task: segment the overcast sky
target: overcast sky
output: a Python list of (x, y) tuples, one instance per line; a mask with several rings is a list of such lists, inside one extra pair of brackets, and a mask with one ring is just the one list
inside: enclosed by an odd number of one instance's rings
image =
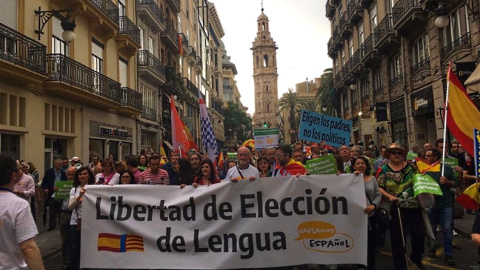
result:
[[(332, 62), (327, 53), (327, 43), (330, 36), (330, 25), (328, 20), (325, 16), (325, 0), (264, 0), (264, 12), (269, 18), (270, 32), (278, 48), (277, 52), (278, 82), (278, 91), (279, 97), (290, 88), (295, 88), (295, 84), (304, 81), (307, 77), (310, 81), (315, 77), (320, 77), (324, 69), (332, 67)], [(225, 33), (223, 40), (228, 54), (239, 72), (236, 78), (241, 95), (242, 103), (249, 108), (248, 113), (254, 113), (253, 59), (251, 48), (257, 32), (257, 19), (261, 12), (261, 0), (243, 0), (239, 1), (229, 0), (209, 0), (214, 3)]]

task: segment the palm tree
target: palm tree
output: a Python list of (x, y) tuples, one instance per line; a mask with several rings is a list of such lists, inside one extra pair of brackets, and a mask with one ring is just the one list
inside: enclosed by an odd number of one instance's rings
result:
[(301, 102), (303, 109), (310, 111), (317, 112), (319, 112), (319, 105), (322, 105), (320, 104), (318, 99), (302, 99)]
[(322, 108), (322, 113), (329, 115), (335, 115), (335, 107), (337, 99), (334, 92), (332, 94), (333, 72), (333, 68), (329, 68), (324, 70), (323, 74), (321, 76), (321, 83), (319, 88), (316, 94), (316, 99)]
[[(302, 108), (302, 105), (298, 96), (298, 93), (293, 91), (292, 89), (288, 89), (290, 90), (282, 96), (278, 103), (279, 110), (280, 114), (284, 109), (288, 109), (289, 111), (289, 118), (290, 128), (294, 130), (297, 125), (298, 127), (298, 120), (296, 116), (297, 116)], [(292, 136), (292, 142), (293, 144), (296, 140), (295, 136)]]

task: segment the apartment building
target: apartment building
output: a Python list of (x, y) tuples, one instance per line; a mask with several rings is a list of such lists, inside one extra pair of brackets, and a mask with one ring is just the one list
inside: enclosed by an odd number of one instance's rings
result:
[[(443, 137), (443, 117), (446, 87), (446, 72), (450, 62), (463, 83), (474, 72), (478, 57), (479, 34), (478, 30), (479, 0), (453, 1), (417, 0), (359, 0), (328, 0), (326, 4), (326, 16), (330, 19), (332, 36), (328, 43), (328, 53), (333, 61), (335, 90), (341, 101), (341, 117), (353, 121), (353, 133), (352, 138), (353, 142), (374, 140), (376, 144), (383, 145), (395, 141), (407, 146), (415, 142), (421, 145), (426, 142), (432, 143), (438, 138)], [(475, 92), (473, 85), (471, 92)], [(475, 80), (471, 78), (473, 84)]]
[(72, 0), (65, 1), (29, 0), (4, 0), (2, 4), (0, 25), (0, 152), (10, 154), (22, 159), (34, 162), (41, 172), (52, 166), (54, 158), (78, 156), (87, 163), (91, 154), (103, 157), (112, 154), (116, 159), (136, 152), (137, 127), (135, 119), (142, 111), (142, 95), (137, 91), (136, 80), (136, 53), (139, 48), (139, 31), (135, 24), (135, 4), (131, 1), (118, 0), (114, 1)]

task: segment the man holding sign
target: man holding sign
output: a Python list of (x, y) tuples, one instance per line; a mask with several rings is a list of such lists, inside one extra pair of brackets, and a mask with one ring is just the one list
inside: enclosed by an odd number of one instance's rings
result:
[[(454, 197), (450, 188), (456, 186), (458, 182), (453, 170), (451, 167), (445, 164), (444, 175), (442, 176), (440, 169), (441, 165), (440, 161), (441, 153), (436, 149), (432, 148), (432, 149), (427, 150), (425, 158), (431, 164), (429, 168), (426, 169), (424, 173), (432, 177), (440, 185), (443, 195), (435, 197), (435, 204), (432, 208), (428, 210), (429, 219), (434, 233), (435, 234), (438, 223), (441, 225), (444, 245), (445, 260), (446, 264), (452, 266), (456, 265), (452, 256), (453, 226), (452, 222), (453, 218), (453, 209)], [(435, 245), (429, 252), (429, 257), (435, 257)]]

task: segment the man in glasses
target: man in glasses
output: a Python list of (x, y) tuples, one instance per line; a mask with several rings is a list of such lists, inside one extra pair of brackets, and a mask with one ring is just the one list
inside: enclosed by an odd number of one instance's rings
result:
[(297, 176), (306, 174), (306, 170), (300, 162), (295, 161), (292, 157), (292, 149), (287, 145), (280, 145), (277, 149), (276, 155), (278, 162), (277, 167), (276, 167), (272, 176), (276, 177), (277, 176)]
[(337, 161), (338, 169), (340, 173), (353, 173), (352, 169), (350, 168), (352, 167), (351, 160), (351, 152), (350, 147), (346, 146), (347, 145), (342, 145), (338, 150), (339, 155), (337, 159)]
[(231, 167), (228, 171), (226, 175), (225, 180), (235, 182), (239, 180), (254, 180), (259, 177), (259, 172), (257, 168), (250, 164), (251, 156), (251, 152), (246, 146), (242, 146), (237, 149), (237, 166)]
[[(452, 242), (453, 240), (453, 223), (452, 225), (453, 215), (454, 192), (452, 192), (451, 187), (455, 187), (458, 183), (453, 170), (449, 165), (445, 164), (443, 177), (440, 170), (431, 170), (427, 169), (425, 173), (433, 178), (439, 184), (443, 194), (435, 197), (435, 204), (428, 212), (429, 217), (433, 232), (436, 234), (437, 225), (440, 224), (442, 232), (444, 248), (445, 260), (446, 264), (450, 266), (456, 265), (452, 256), (453, 248)], [(436, 149), (433, 148), (426, 151), (425, 159), (431, 164), (438, 164), (440, 168), (442, 165), (440, 161), (440, 152)], [(435, 245), (429, 250), (429, 257), (434, 258), (436, 255), (436, 249)]]

